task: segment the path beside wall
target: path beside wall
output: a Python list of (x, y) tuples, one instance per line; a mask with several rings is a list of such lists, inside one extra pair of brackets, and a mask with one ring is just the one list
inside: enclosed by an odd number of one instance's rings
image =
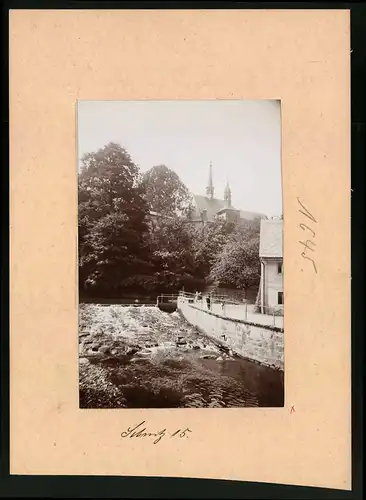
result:
[(260, 362), (266, 365), (273, 366), (283, 370), (284, 366), (284, 347), (283, 332), (279, 328), (275, 328), (268, 326), (259, 326), (251, 324), (242, 320), (235, 320), (223, 317), (217, 314), (200, 309), (183, 297), (178, 297), (178, 309), (187, 322), (201, 330), (206, 335), (216, 340), (232, 350), (239, 355), (252, 360)]

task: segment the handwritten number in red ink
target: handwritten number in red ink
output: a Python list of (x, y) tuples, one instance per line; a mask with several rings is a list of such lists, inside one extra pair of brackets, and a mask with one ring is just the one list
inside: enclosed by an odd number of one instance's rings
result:
[(292, 405), (290, 410), (290, 414), (294, 412), (295, 412), (295, 408), (294, 405)]

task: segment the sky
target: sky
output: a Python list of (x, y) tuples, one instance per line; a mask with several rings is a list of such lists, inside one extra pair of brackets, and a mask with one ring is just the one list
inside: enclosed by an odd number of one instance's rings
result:
[(238, 209), (263, 213), (269, 216), (282, 215), (281, 154), (281, 113), (279, 101), (219, 100), (201, 100), (197, 101), (78, 101), (78, 153), (80, 169), (80, 159), (84, 153), (96, 151), (113, 141), (124, 147), (143, 173), (155, 165), (163, 164), (176, 172), (187, 187), (192, 193), (204, 195), (208, 181), (209, 165), (212, 161), (213, 181), (216, 198), (223, 198), (226, 181), (230, 184), (233, 206)]

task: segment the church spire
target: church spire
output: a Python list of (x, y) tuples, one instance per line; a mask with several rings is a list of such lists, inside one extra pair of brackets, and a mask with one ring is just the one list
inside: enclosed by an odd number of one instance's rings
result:
[(227, 201), (228, 207), (231, 207), (231, 191), (229, 186), (229, 182), (227, 181), (224, 193), (224, 200)]
[(212, 199), (214, 196), (214, 190), (212, 176), (212, 162), (210, 162), (209, 171), (209, 177), (208, 184), (206, 188), (206, 195), (210, 198)]

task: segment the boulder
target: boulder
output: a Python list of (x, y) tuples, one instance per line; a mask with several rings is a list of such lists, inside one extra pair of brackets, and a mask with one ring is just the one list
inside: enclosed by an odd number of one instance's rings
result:
[(132, 348), (127, 349), (126, 354), (129, 355), (133, 355), (137, 353), (140, 350), (134, 347), (130, 347)]
[(107, 346), (101, 346), (99, 349), (100, 352), (104, 354), (108, 354), (110, 352), (110, 348)]
[(98, 351), (96, 350), (90, 349), (85, 353), (89, 356), (96, 356), (96, 355)]
[(151, 352), (149, 351), (138, 351), (140, 352), (136, 353), (136, 357), (141, 358), (147, 358), (151, 356)]

